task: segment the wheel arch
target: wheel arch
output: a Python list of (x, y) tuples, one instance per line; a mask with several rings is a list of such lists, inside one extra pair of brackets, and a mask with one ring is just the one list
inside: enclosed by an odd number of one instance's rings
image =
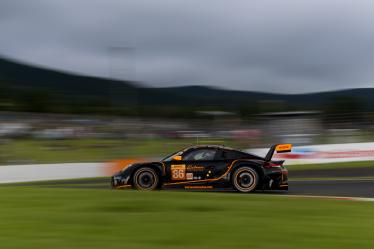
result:
[(239, 161), (235, 163), (230, 171), (230, 180), (233, 173), (236, 170), (242, 167), (249, 167), (254, 169), (259, 175), (259, 186), (262, 185), (264, 179), (265, 173), (261, 163), (260, 162), (250, 161)]
[(136, 171), (142, 168), (150, 168), (154, 169), (159, 177), (159, 184), (161, 185), (163, 181), (163, 167), (161, 164), (155, 163), (143, 163), (145, 164), (140, 164), (133, 168), (131, 173), (131, 177), (130, 177), (129, 181), (132, 186), (133, 182), (133, 178)]

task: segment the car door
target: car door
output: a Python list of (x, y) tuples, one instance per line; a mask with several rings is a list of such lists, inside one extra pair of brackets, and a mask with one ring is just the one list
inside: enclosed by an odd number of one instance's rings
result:
[(174, 158), (170, 160), (164, 162), (166, 167), (166, 178), (168, 182), (173, 183), (191, 181), (197, 181), (209, 179), (213, 177), (214, 167), (214, 161), (217, 151), (215, 148), (194, 148), (183, 152), (177, 160)]
[(219, 148), (198, 148), (183, 155), (183, 160), (186, 165), (186, 180), (209, 180), (214, 179), (220, 176), (220, 173), (224, 171), (226, 164), (222, 161), (217, 161), (217, 156), (219, 153)]
[(230, 166), (233, 160), (230, 158), (228, 156), (227, 150), (219, 148), (218, 148), (215, 156), (214, 163), (214, 177), (217, 178), (218, 178), (225, 174)]

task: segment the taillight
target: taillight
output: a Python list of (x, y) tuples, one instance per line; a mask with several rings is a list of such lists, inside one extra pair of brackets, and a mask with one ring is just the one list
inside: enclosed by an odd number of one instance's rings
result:
[(281, 168), (282, 166), (282, 164), (269, 162), (266, 162), (264, 165), (265, 168)]

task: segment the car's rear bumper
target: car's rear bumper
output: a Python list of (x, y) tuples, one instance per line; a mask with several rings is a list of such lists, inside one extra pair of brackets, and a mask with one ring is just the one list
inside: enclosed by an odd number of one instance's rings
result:
[(279, 189), (282, 190), (288, 190), (288, 170), (286, 168), (282, 168), (282, 171), (281, 180), (279, 185)]
[(288, 184), (288, 171), (286, 168), (282, 168), (276, 172), (274, 171), (270, 174), (264, 179), (263, 188), (265, 190), (288, 190), (289, 185)]
[(288, 190), (288, 186), (289, 187), (288, 183), (283, 183), (275, 181), (270, 181), (266, 184), (264, 184), (263, 189), (264, 190)]
[(283, 184), (278, 186), (278, 190), (288, 190), (289, 187), (288, 182), (287, 184)]

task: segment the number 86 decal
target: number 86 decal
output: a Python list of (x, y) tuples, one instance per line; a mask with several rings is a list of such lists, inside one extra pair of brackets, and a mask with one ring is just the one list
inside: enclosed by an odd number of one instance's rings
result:
[(185, 165), (171, 165), (171, 179), (174, 180), (184, 180), (186, 179), (185, 174), (186, 169)]

